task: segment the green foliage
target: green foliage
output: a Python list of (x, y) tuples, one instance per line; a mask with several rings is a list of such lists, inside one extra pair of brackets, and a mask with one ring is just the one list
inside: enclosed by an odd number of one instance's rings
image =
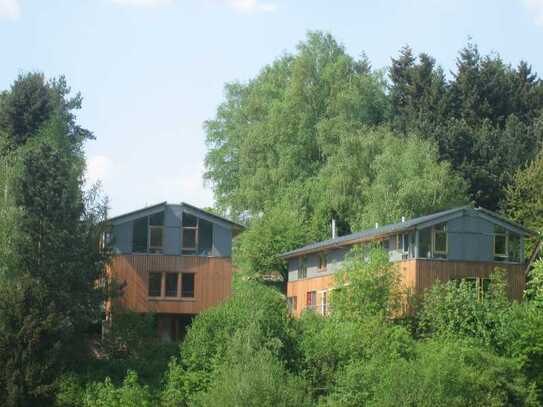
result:
[(102, 294), (96, 283), (101, 278), (109, 253), (100, 250), (96, 243), (102, 230), (101, 223), (105, 218), (105, 205), (96, 188), (85, 194), (82, 189), (84, 166), (83, 142), (91, 134), (77, 125), (72, 110), (79, 107), (80, 97), (68, 98), (69, 89), (63, 79), (46, 82), (41, 74), (21, 75), (10, 91), (3, 93), (0, 99), (0, 156), (2, 196), (0, 207), (0, 236), (8, 236), (0, 244), (0, 290), (4, 293), (0, 299), (0, 405), (46, 405), (51, 402), (58, 377), (68, 368), (84, 358), (87, 351), (87, 335), (99, 319)]
[(287, 313), (284, 297), (276, 290), (251, 281), (240, 283), (234, 290), (232, 297), (221, 305), (199, 314), (194, 320), (181, 347), (180, 365), (171, 362), (167, 376), (166, 387), (168, 391), (166, 397), (170, 405), (191, 399), (195, 394), (208, 388), (216, 368), (222, 364), (227, 354), (230, 339), (237, 333), (242, 332), (250, 327), (258, 332), (259, 350), (268, 349), (287, 367), (292, 366), (295, 356), (292, 321)]
[(225, 359), (218, 367), (214, 373), (214, 378), (207, 391), (198, 394), (191, 405), (196, 406), (222, 406), (226, 407), (247, 406), (311, 406), (304, 381), (300, 378), (288, 373), (284, 365), (270, 349), (261, 349), (261, 333), (256, 325), (251, 325), (247, 330), (238, 332), (228, 343), (228, 348)]
[(88, 386), (83, 397), (83, 407), (149, 407), (155, 405), (148, 387), (139, 384), (137, 375), (134, 371), (129, 371), (121, 387), (115, 387), (108, 377), (103, 383), (94, 383)]
[(538, 306), (543, 308), (543, 259), (539, 259), (534, 263), (532, 268), (529, 273), (525, 295), (534, 304)]
[(378, 354), (391, 356), (405, 356), (411, 353), (414, 344), (407, 331), (398, 325), (394, 325), (378, 316), (370, 316), (363, 319), (350, 320), (334, 312), (331, 317), (324, 318), (312, 312), (306, 312), (302, 317), (299, 338), (299, 346), (302, 357), (302, 374), (311, 384), (313, 390), (316, 395), (327, 395), (335, 384), (340, 371), (351, 363), (358, 361), (366, 361)]
[(30, 138), (35, 138), (38, 131), (53, 117), (58, 117), (60, 121), (66, 124), (69, 136), (74, 140), (80, 140), (92, 138), (92, 133), (76, 124), (76, 115), (72, 112), (81, 108), (82, 97), (79, 93), (70, 98), (70, 90), (63, 76), (57, 79), (47, 80), (42, 73), (27, 73), (20, 75), (12, 85), (10, 90), (2, 93), (0, 99), (0, 135), (6, 138), (2, 141), (8, 149), (16, 149), (25, 144)]
[(434, 285), (425, 295), (422, 309), (418, 316), (418, 326), (421, 333), (426, 336), (431, 335), (449, 338), (461, 338), (474, 341), (481, 345), (497, 351), (503, 351), (506, 346), (509, 334), (511, 306), (507, 298), (503, 271), (496, 271), (492, 276), (489, 290), (481, 294), (482, 289), (465, 280), (459, 282), (451, 281), (444, 284), (440, 283)]
[(397, 357), (387, 357), (382, 353), (378, 353), (368, 361), (356, 361), (347, 366), (338, 377), (338, 383), (335, 390), (328, 399), (326, 404), (333, 406), (395, 406), (399, 405), (430, 406), (444, 405), (451, 406), (498, 406), (511, 405), (538, 406), (533, 389), (513, 361), (496, 356), (472, 345), (461, 342), (441, 341), (418, 342), (416, 349), (416, 353), (409, 358)]
[(349, 320), (360, 320), (370, 316), (390, 317), (397, 311), (401, 300), (401, 293), (398, 289), (400, 275), (395, 264), (390, 262), (387, 252), (380, 248), (364, 247), (357, 247), (350, 251), (339, 272), (336, 276), (336, 284), (338, 288), (331, 293), (331, 302), (333, 311), (338, 317)]
[[(512, 185), (507, 188), (506, 193), (505, 211), (508, 216), (527, 227), (539, 232), (543, 232), (543, 148), (535, 160), (525, 168), (519, 170), (515, 173)], [(543, 127), (543, 117), (540, 122), (540, 126)], [(532, 241), (530, 246), (534, 246), (535, 241)], [(541, 239), (540, 235), (537, 239)]]
[(306, 242), (308, 231), (300, 212), (283, 205), (271, 209), (260, 218), (251, 221), (248, 229), (235, 241), (234, 258), (234, 264), (243, 271), (251, 274), (278, 271), (282, 273), (285, 282), (288, 278), (288, 271), (286, 262), (278, 255), (299, 246)]
[(307, 179), (317, 174), (337, 142), (340, 132), (348, 131), (351, 124), (377, 124), (383, 122), (387, 112), (384, 80), (380, 74), (371, 72), (365, 59), (355, 60), (328, 34), (315, 32), (308, 34), (306, 42), (300, 43), (294, 55), (284, 55), (262, 70), (258, 76), (247, 84), (234, 83), (226, 85), (226, 101), (218, 108), (216, 118), (206, 122), (207, 142), (210, 148), (206, 158), (207, 171), (205, 177), (213, 183), (218, 207), (230, 210), (233, 215), (245, 213), (257, 214), (281, 197), (284, 191), (294, 184), (304, 185)]

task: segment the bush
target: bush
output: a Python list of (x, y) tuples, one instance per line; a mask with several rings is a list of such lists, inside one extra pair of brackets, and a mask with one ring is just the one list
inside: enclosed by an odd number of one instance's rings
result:
[(186, 338), (181, 348), (179, 363), (171, 363), (166, 378), (167, 399), (173, 404), (190, 400), (194, 394), (207, 389), (216, 368), (222, 364), (229, 348), (229, 344), (232, 337), (252, 327), (259, 332), (259, 349), (268, 349), (288, 368), (295, 366), (296, 350), (294, 343), (294, 325), (287, 311), (284, 296), (274, 289), (266, 287), (258, 282), (251, 281), (241, 283), (235, 287), (232, 297), (220, 306), (207, 310), (196, 317), (188, 331)]
[(154, 405), (149, 388), (146, 386), (141, 386), (138, 381), (138, 377), (135, 372), (129, 371), (121, 387), (115, 387), (109, 378), (100, 383), (94, 383), (88, 386), (83, 397), (83, 407), (149, 407)]
[(534, 406), (538, 405), (533, 387), (526, 380), (515, 361), (497, 356), (478, 347), (465, 343), (440, 340), (423, 341), (418, 344), (415, 358), (383, 358), (384, 354), (379, 354), (367, 362), (356, 361), (346, 367), (339, 376), (335, 391), (328, 399), (326, 404), (333, 406), (396, 406), (400, 405), (423, 406)]
[(268, 349), (260, 347), (261, 335), (257, 326), (254, 325), (246, 331), (238, 333), (229, 343), (229, 349), (224, 361), (217, 368), (212, 382), (207, 391), (201, 393), (196, 396), (192, 405), (196, 407), (219, 406), (223, 407), (252, 406), (256, 407), (295, 406), (310, 406), (310, 400), (306, 385), (302, 379), (293, 375), (286, 370), (283, 363)]
[(411, 353), (414, 345), (408, 331), (379, 317), (368, 317), (361, 321), (353, 321), (345, 320), (335, 315), (328, 318), (324, 318), (314, 313), (305, 313), (300, 321), (301, 329), (299, 345), (302, 358), (303, 375), (310, 381), (316, 395), (325, 395), (334, 386), (338, 371), (353, 361), (364, 361), (370, 359), (374, 354), (399, 355), (405, 356)]

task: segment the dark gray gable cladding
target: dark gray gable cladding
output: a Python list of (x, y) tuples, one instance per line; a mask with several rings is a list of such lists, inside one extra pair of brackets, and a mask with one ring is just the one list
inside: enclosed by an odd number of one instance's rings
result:
[(468, 206), (464, 206), (443, 211), (436, 213), (423, 216), (400, 222), (362, 231), (332, 239), (313, 243), (291, 251), (280, 254), (280, 257), (286, 259), (308, 253), (316, 252), (321, 250), (347, 246), (359, 242), (367, 241), (376, 238), (410, 230), (421, 229), (453, 219), (467, 215), (474, 216), (480, 216), (494, 223), (501, 225), (522, 235), (533, 235), (537, 233), (524, 227), (493, 212), (483, 208), (472, 208)]

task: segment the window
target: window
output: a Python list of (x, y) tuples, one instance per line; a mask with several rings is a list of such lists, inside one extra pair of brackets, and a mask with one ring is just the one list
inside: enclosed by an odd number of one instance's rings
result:
[(288, 311), (292, 313), (296, 311), (297, 307), (297, 297), (295, 296), (291, 297), (288, 297), (287, 300)]
[(298, 277), (298, 279), (303, 279), (307, 277), (307, 260), (305, 256), (303, 256), (299, 258)]
[[(447, 223), (443, 223), (419, 230), (419, 240), (418, 257), (423, 258), (447, 258), (448, 246)], [(406, 233), (404, 242), (408, 245), (405, 251), (404, 249), (404, 254), (408, 256), (409, 252), (409, 235)]]
[(166, 291), (165, 296), (168, 297), (177, 297), (178, 292), (177, 288), (178, 282), (178, 273), (167, 273), (166, 276)]
[(162, 253), (163, 243), (163, 234), (164, 212), (159, 212), (152, 215), (143, 217), (133, 221), (133, 234), (132, 251), (136, 253)]
[(143, 253), (147, 252), (148, 236), (148, 217), (144, 217), (139, 219), (134, 220), (133, 225), (133, 234), (132, 251), (136, 253)]
[(422, 258), (431, 258), (431, 231), (430, 227), (425, 229), (421, 229), (419, 232), (419, 245), (418, 256)]
[(507, 234), (505, 229), (501, 226), (495, 225), (494, 230), (494, 258), (499, 261), (507, 259)]
[(324, 316), (328, 315), (329, 310), (328, 309), (328, 293), (327, 291), (323, 291), (321, 294), (321, 314)]
[(316, 305), (316, 291), (309, 291), (308, 293), (307, 291), (306, 302), (307, 308), (312, 309), (314, 309)]
[(521, 253), (520, 237), (517, 235), (509, 232), (508, 237), (508, 257), (509, 261), (517, 262), (524, 261), (521, 258), (520, 251)]
[(398, 236), (400, 236), (400, 247), (399, 247), (402, 253), (402, 259), (407, 259), (409, 255), (409, 234), (405, 233)]
[(150, 226), (150, 237), (149, 252), (154, 253), (160, 253), (162, 252), (163, 240), (163, 227), (161, 226)]
[(198, 224), (198, 242), (197, 246), (199, 255), (207, 256), (211, 256), (212, 252), (213, 242), (213, 224), (210, 222), (203, 219), (199, 219)]
[(380, 242), (381, 246), (384, 250), (388, 252), (389, 250), (390, 244), (390, 240), (387, 238)]
[(447, 258), (447, 229), (446, 222), (438, 225), (434, 225), (432, 229), (433, 253), (433, 257), (438, 258)]
[(498, 225), (495, 225), (494, 230), (494, 260), (499, 261), (504, 261), (519, 262), (523, 261), (521, 250), (521, 241), (520, 236), (512, 232), (506, 230), (502, 227)]
[(198, 230), (198, 223), (199, 219), (195, 216), (186, 212), (183, 212), (182, 219), (182, 254), (192, 255), (196, 254), (197, 250)]
[(160, 297), (161, 295), (162, 277), (162, 273), (154, 272), (150, 272), (149, 274), (148, 289), (148, 296), (151, 297)]
[(324, 272), (322, 271), (326, 271), (327, 267), (327, 254), (325, 253), (320, 253), (319, 256), (319, 271)]
[(195, 277), (193, 273), (182, 273), (182, 289), (181, 296), (187, 298), (194, 298)]

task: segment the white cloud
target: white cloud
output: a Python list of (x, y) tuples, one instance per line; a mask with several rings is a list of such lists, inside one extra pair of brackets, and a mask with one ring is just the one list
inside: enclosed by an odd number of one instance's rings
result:
[(87, 183), (92, 184), (100, 180), (102, 181), (107, 178), (110, 173), (113, 166), (113, 162), (110, 158), (103, 155), (99, 155), (91, 158), (87, 161), (87, 165), (86, 178)]
[(173, 4), (174, 0), (112, 0), (113, 3), (124, 6), (130, 6), (151, 7), (156, 7), (160, 6)]
[(523, 0), (538, 25), (543, 26), (543, 0)]
[(277, 7), (275, 3), (268, 2), (264, 2), (257, 0), (224, 0), (228, 6), (239, 12), (248, 14), (258, 12), (271, 12), (275, 11)]
[(20, 16), (21, 10), (20, 4), (20, 0), (0, 0), (0, 19), (4, 18), (9, 19), (15, 20)]

